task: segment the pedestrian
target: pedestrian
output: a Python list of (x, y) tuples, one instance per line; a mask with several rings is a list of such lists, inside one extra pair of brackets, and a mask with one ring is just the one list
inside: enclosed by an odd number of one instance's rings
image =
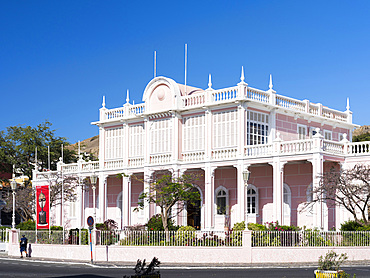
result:
[(23, 258), (23, 252), (27, 253), (26, 254), (26, 257), (28, 257), (27, 248), (28, 239), (24, 236), (26, 235), (22, 235), (22, 239), (21, 237), (19, 245), (20, 247), (21, 258)]

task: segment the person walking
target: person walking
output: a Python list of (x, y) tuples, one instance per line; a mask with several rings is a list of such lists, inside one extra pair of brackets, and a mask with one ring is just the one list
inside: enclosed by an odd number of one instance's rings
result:
[(26, 257), (28, 257), (27, 249), (28, 239), (24, 236), (26, 235), (22, 235), (22, 239), (21, 237), (19, 245), (20, 247), (21, 258), (23, 258), (23, 252), (27, 253), (26, 254)]

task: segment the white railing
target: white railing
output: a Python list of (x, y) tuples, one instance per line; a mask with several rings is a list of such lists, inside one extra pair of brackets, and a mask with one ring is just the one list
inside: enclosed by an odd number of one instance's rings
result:
[(85, 229), (74, 229), (70, 230), (65, 230), (63, 238), (63, 231), (57, 230), (18, 230), (18, 236), (25, 235), (28, 240), (28, 243), (45, 244), (59, 244), (88, 245), (88, 231)]
[(150, 164), (160, 164), (167, 163), (171, 162), (172, 155), (170, 154), (160, 154), (156, 155), (150, 155)]
[(11, 230), (7, 228), (5, 229), (0, 229), (0, 242), (3, 243), (9, 242), (9, 234)]
[(334, 119), (339, 121), (346, 122), (347, 120), (347, 114), (344, 112), (337, 111), (326, 107), (323, 107), (322, 112), (322, 116), (327, 118)]
[(129, 107), (129, 115), (139, 115), (144, 113), (145, 111), (145, 103), (140, 104), (134, 105), (133, 105)]
[(264, 91), (256, 89), (249, 87), (248, 86), (247, 93), (247, 98), (250, 99), (260, 102), (265, 103), (269, 103), (270, 101), (270, 95)]
[(360, 155), (369, 155), (370, 153), (370, 142), (368, 141), (362, 141), (364, 142), (359, 142), (349, 143), (348, 148), (348, 154), (357, 156)]
[(257, 145), (250, 145), (245, 147), (245, 156), (248, 157), (259, 157), (268, 156), (272, 155), (273, 149), (273, 144), (261, 144)]
[(105, 113), (105, 119), (109, 120), (110, 119), (121, 118), (125, 116), (125, 108), (123, 107), (118, 107), (120, 108), (116, 108), (108, 110)]
[(78, 172), (78, 164), (76, 163), (72, 163), (70, 164), (64, 164), (62, 165), (62, 169), (63, 173), (74, 173)]
[(205, 151), (195, 151), (193, 152), (186, 152), (182, 153), (183, 159), (184, 162), (188, 162), (203, 161), (205, 158)]
[(128, 162), (128, 166), (133, 167), (142, 166), (144, 163), (144, 157), (132, 157), (134, 158), (129, 158)]
[(237, 157), (237, 148), (235, 147), (236, 148), (232, 148), (218, 149), (212, 150), (211, 154), (212, 160), (219, 160), (228, 159), (232, 159)]
[(333, 141), (324, 140), (323, 143), (323, 150), (330, 153), (339, 154), (344, 154), (344, 145), (342, 143)]
[(232, 87), (218, 90), (212, 91), (211, 96), (212, 94), (212, 102), (216, 102), (227, 101), (232, 100), (238, 97), (238, 87), (236, 86), (234, 87)]
[(319, 106), (315, 104), (311, 103), (309, 105), (309, 114), (318, 115), (319, 115)]
[(293, 141), (281, 142), (280, 147), (280, 153), (283, 154), (291, 154), (304, 153), (308, 153), (312, 151), (313, 147), (313, 140), (295, 140), (297, 141)]
[(103, 238), (108, 242), (116, 242), (120, 245), (137, 246), (182, 246), (186, 247), (190, 246), (217, 247), (231, 247), (242, 246), (242, 231), (232, 231), (228, 232), (222, 231), (212, 231), (208, 232), (202, 231), (170, 231), (167, 233), (163, 231), (134, 231), (127, 230), (119, 232), (120, 238), (118, 242), (116, 235), (106, 233), (106, 236), (101, 236), (102, 240)]
[(82, 163), (81, 167), (83, 168), (80, 170), (89, 172), (91, 171), (95, 171), (99, 169), (99, 161), (89, 161), (91, 162), (86, 162)]
[(117, 160), (113, 160), (105, 161), (104, 166), (105, 169), (122, 169), (124, 167), (124, 163), (123, 159), (115, 159)]
[(337, 232), (333, 231), (312, 231), (307, 230), (303, 231), (252, 231), (252, 247), (277, 247), (281, 246), (292, 247), (317, 247), (340, 246), (370, 246), (370, 231), (341, 231)]
[(305, 106), (306, 104), (302, 101), (301, 101), (291, 98), (279, 95), (277, 95), (276, 98), (276, 105), (281, 106), (281, 107), (290, 109), (302, 112), (305, 112)]
[(184, 107), (189, 107), (200, 106), (204, 104), (205, 102), (205, 93), (197, 93), (193, 95), (189, 95), (182, 97), (182, 102)]

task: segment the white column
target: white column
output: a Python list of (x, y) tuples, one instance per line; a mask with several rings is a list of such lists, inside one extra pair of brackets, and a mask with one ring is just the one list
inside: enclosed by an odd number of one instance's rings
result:
[(122, 228), (126, 226), (132, 225), (131, 224), (131, 178), (129, 177), (123, 177), (122, 180), (122, 214), (121, 218), (122, 224)]
[[(151, 183), (149, 183), (152, 177), (153, 171), (152, 171), (145, 167), (144, 170), (144, 193), (145, 193), (149, 194), (150, 184)], [(150, 206), (147, 201), (146, 199), (144, 202), (144, 211), (145, 223), (149, 220), (151, 216), (150, 213)]]
[(77, 223), (79, 224), (79, 228), (82, 228), (84, 225), (84, 213), (83, 198), (82, 181), (82, 177), (80, 176), (78, 176), (79, 185), (77, 191)]
[(129, 152), (129, 127), (126, 121), (125, 123), (124, 121), (123, 126), (123, 131), (122, 142), (122, 146), (123, 154), (122, 152), (123, 158), (123, 164), (125, 168), (128, 166)]
[(280, 157), (275, 157), (274, 156), (272, 165), (273, 167), (273, 218), (274, 220), (279, 222), (279, 224), (284, 225), (283, 220), (284, 220), (283, 213), (283, 199), (284, 195), (283, 191), (284, 177), (284, 166), (285, 162), (281, 162), (279, 158)]
[(105, 129), (101, 126), (99, 126), (99, 167), (100, 169), (104, 169), (105, 157)]
[(99, 198), (99, 215), (97, 218), (99, 219), (95, 220), (100, 223), (103, 223), (106, 219), (106, 203), (107, 195), (106, 197), (107, 187), (107, 180), (108, 176), (103, 174), (99, 174), (99, 192), (98, 190)]
[(181, 116), (179, 116), (179, 114), (175, 112), (173, 112), (172, 115), (172, 130), (173, 134), (172, 139), (173, 137), (172, 154), (172, 160), (175, 164), (178, 161), (179, 157), (179, 134), (180, 122)]
[(145, 117), (144, 120), (144, 125), (143, 144), (144, 164), (149, 164), (150, 160), (150, 122), (148, 117)]
[(208, 230), (212, 230), (214, 227), (214, 185), (215, 167), (211, 167), (209, 162), (207, 166), (206, 164), (205, 171), (205, 229)]
[[(312, 177), (313, 191), (320, 186), (320, 180), (323, 173), (323, 157), (322, 153), (323, 145), (323, 137), (320, 133), (320, 129), (316, 127), (316, 133), (313, 137), (313, 145), (314, 151), (312, 161), (311, 160), (312, 166)], [(327, 210), (326, 203), (320, 201), (315, 203), (313, 208), (314, 214), (314, 226), (320, 229), (327, 230), (328, 228), (328, 222), (327, 215), (325, 215)], [(314, 196), (312, 197), (315, 199), (318, 197)]]
[(208, 108), (205, 112), (205, 160), (208, 161), (211, 159), (212, 143), (212, 114), (210, 110)]
[(246, 116), (246, 104), (244, 103), (240, 103), (238, 106), (238, 128), (237, 132), (238, 136), (237, 144), (238, 148), (238, 156), (241, 158), (245, 157), (244, 156), (245, 138), (246, 132), (246, 126), (245, 122)]
[(245, 167), (242, 162), (243, 161), (239, 161), (237, 167), (237, 202), (238, 206), (237, 221), (233, 221), (236, 222), (246, 221), (246, 192), (246, 187), (247, 185), (243, 178), (243, 171), (249, 167), (247, 166)]

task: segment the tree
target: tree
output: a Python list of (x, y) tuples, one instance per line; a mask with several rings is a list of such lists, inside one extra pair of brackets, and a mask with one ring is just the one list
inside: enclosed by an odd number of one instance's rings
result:
[[(179, 177), (175, 177), (169, 173), (157, 172), (153, 175), (153, 179), (147, 183), (149, 183), (149, 191), (142, 193), (139, 197), (138, 208), (143, 209), (146, 202), (160, 207), (161, 211), (161, 217), (164, 229), (166, 233), (166, 240), (169, 241), (168, 229), (168, 220), (172, 217), (179, 214), (186, 206), (187, 202), (195, 206), (196, 201), (200, 201), (200, 195), (198, 190), (194, 190), (195, 188), (193, 184), (198, 177), (194, 175), (183, 175)], [(172, 210), (172, 209), (177, 202), (178, 205), (176, 211)]]
[(370, 141), (370, 133), (366, 132), (368, 133), (364, 133), (356, 136), (353, 136), (352, 141), (353, 142), (369, 141)]
[[(6, 131), (0, 131), (0, 162), (4, 165), (13, 165), (15, 172), (28, 176), (31, 181), (32, 175), (32, 170), (34, 169), (36, 160), (35, 155), (35, 150), (37, 146), (37, 161), (39, 169), (40, 170), (48, 169), (48, 145), (50, 152), (50, 170), (56, 170), (56, 166), (58, 161), (61, 156), (61, 145), (68, 146), (69, 144), (66, 139), (55, 135), (55, 130), (50, 129), (52, 125), (48, 120), (34, 127), (28, 126), (15, 126), (7, 127)], [(76, 161), (75, 151), (65, 148), (64, 149), (64, 160), (66, 163)]]
[(370, 220), (366, 213), (369, 209), (370, 193), (370, 166), (361, 164), (357, 164), (352, 168), (348, 169), (336, 168), (331, 168), (330, 171), (324, 173), (320, 181), (320, 185), (312, 190), (313, 198), (309, 204), (321, 201), (330, 201), (334, 204), (342, 206), (353, 215), (355, 221), (362, 225), (370, 225)]

